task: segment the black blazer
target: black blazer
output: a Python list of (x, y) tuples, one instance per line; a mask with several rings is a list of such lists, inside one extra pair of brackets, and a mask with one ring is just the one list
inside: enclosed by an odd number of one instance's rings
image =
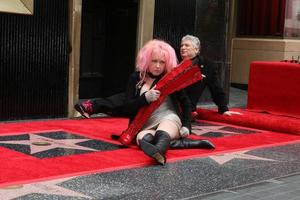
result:
[[(144, 106), (149, 105), (145, 97), (145, 93), (140, 96), (140, 88), (136, 88), (136, 86), (140, 79), (139, 76), (139, 72), (134, 72), (130, 77), (128, 83), (126, 93), (125, 108), (127, 113), (129, 117), (129, 123), (131, 123), (134, 119), (138, 112), (140, 108)], [(180, 118), (183, 126), (187, 127), (190, 131), (191, 129), (191, 105), (190, 100), (186, 94), (185, 91), (181, 90), (170, 95), (173, 104), (175, 109), (176, 109), (176, 112)], [(159, 78), (157, 78), (153, 83), (151, 87), (152, 88), (159, 80)]]
[(197, 63), (203, 75), (207, 76), (200, 81), (199, 81), (186, 88), (185, 90), (191, 101), (192, 106), (192, 110), (195, 111), (196, 109), (197, 104), (203, 92), (207, 85), (211, 95), (211, 96), (214, 102), (218, 107), (218, 111), (219, 113), (223, 113), (228, 110), (227, 104), (226, 95), (221, 85), (221, 83), (218, 71), (218, 66), (214, 63), (207, 59), (202, 56), (199, 55), (192, 60)]

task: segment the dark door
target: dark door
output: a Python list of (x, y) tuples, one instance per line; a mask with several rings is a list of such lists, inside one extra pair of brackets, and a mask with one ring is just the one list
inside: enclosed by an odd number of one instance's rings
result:
[(68, 49), (68, 0), (40, 0), (34, 2), (34, 15), (25, 15), (5, 13), (0, 13), (0, 121), (51, 118), (61, 118), (67, 116), (68, 96), (68, 53), (70, 49)]
[(84, 0), (82, 7), (82, 21), (81, 44), (79, 98), (82, 99), (108, 96), (119, 92), (124, 91), (128, 77), (134, 70), (136, 40), (137, 20), (138, 4), (136, 0), (105, 1), (99, 0)]

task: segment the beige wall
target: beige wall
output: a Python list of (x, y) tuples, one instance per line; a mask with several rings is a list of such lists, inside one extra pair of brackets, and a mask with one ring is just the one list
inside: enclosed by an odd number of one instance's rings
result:
[(300, 40), (280, 39), (265, 39), (243, 38), (234, 38), (232, 41), (232, 56), (231, 83), (248, 84), (249, 68), (251, 61), (278, 61), (286, 59), (291, 59), (293, 55), (296, 59), (300, 54)]

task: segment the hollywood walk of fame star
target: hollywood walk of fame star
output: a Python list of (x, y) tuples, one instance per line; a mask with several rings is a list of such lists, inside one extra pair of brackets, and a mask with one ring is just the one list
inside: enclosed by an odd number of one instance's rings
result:
[(252, 155), (246, 154), (244, 154), (251, 150), (247, 150), (243, 151), (235, 152), (231, 153), (227, 153), (219, 155), (209, 156), (209, 158), (210, 158), (216, 162), (220, 165), (222, 165), (234, 159), (241, 159), (256, 160), (269, 161), (276, 162), (276, 160), (260, 157)]
[(0, 189), (0, 199), (3, 200), (10, 200), (27, 195), (32, 194), (39, 194), (54, 195), (58, 195), (68, 197), (81, 197), (89, 199), (92, 199), (92, 197), (71, 190), (57, 185), (58, 184), (74, 178), (74, 177), (70, 178), (67, 178), (59, 179), (48, 181), (30, 184), (12, 186), (1, 188)]
[(223, 129), (228, 126), (215, 125), (205, 126), (194, 125), (192, 128), (193, 135), (194, 134), (200, 136), (211, 132), (215, 132), (226, 135), (226, 134), (233, 135), (242, 134), (240, 133), (227, 130), (223, 130)]
[[(30, 154), (33, 154), (57, 148), (61, 148), (74, 149), (90, 151), (98, 151), (95, 149), (86, 147), (78, 145), (76, 144), (78, 143), (88, 141), (92, 139), (54, 139), (34, 134), (29, 134), (29, 140), (18, 140), (4, 141), (0, 141), (0, 144), (10, 144), (25, 145), (29, 145), (30, 147)], [(36, 145), (38, 144), (46, 144), (44, 145)]]

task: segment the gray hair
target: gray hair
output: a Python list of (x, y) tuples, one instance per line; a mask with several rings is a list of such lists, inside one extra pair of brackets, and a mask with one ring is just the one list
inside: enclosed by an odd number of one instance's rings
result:
[(194, 48), (200, 49), (200, 45), (201, 45), (199, 38), (195, 36), (191, 35), (184, 35), (186, 36), (182, 37), (181, 42), (185, 41), (183, 40), (187, 40), (191, 41), (192, 44)]

